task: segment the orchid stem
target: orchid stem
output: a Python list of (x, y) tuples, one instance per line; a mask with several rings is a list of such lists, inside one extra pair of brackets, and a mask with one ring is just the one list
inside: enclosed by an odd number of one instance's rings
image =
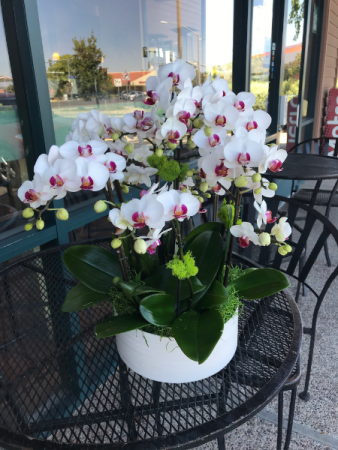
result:
[(38, 217), (38, 221), (41, 217), (42, 213), (46, 211), (46, 209), (47, 211), (50, 204), (57, 196), (53, 196), (52, 199), (50, 199), (42, 210), (38, 210), (39, 212)]
[(124, 199), (122, 189), (120, 184), (118, 180), (114, 180), (113, 182), (114, 184), (119, 202), (122, 203), (124, 202)]

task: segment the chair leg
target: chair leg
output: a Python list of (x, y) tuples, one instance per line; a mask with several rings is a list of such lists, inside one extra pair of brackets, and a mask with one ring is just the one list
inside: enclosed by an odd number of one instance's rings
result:
[(283, 394), (284, 394), (283, 390), (281, 390), (278, 395), (278, 421), (277, 440), (277, 450), (281, 450), (282, 448), (283, 427)]
[(307, 401), (310, 399), (310, 394), (308, 393), (309, 387), (310, 378), (312, 366), (314, 349), (315, 341), (315, 326), (313, 326), (311, 330), (311, 334), (310, 347), (308, 361), (306, 374), (304, 390), (299, 394), (299, 396), (302, 400)]
[(225, 438), (223, 434), (217, 438), (218, 446), (218, 450), (226, 450), (225, 443)]
[(327, 263), (327, 266), (330, 267), (331, 267), (331, 262), (329, 254), (327, 240), (324, 244), (324, 250)]
[[(294, 418), (295, 407), (297, 391), (297, 385), (292, 389), (291, 396), (290, 405), (289, 409), (288, 422), (284, 447), (284, 450), (288, 450), (290, 445), (291, 438)], [(279, 392), (278, 403), (278, 420), (277, 443), (277, 450), (282, 450), (283, 426), (283, 418), (284, 394), (283, 390)]]

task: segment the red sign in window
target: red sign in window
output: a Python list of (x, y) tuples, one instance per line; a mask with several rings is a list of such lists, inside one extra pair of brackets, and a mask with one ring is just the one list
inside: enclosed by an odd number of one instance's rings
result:
[[(329, 91), (328, 104), (324, 129), (324, 137), (334, 138), (338, 138), (338, 88), (333, 88)], [(334, 139), (330, 139), (329, 142), (329, 151), (328, 149), (329, 154), (334, 151), (336, 141)]]
[(287, 138), (286, 151), (288, 152), (295, 144), (296, 137), (297, 121), (297, 119), (298, 97), (294, 97), (288, 102), (287, 113)]

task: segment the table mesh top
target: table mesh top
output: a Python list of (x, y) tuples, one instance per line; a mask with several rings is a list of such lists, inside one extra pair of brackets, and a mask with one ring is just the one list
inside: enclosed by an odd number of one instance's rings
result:
[[(62, 313), (61, 306), (66, 294), (77, 282), (61, 262), (65, 247), (34, 255), (4, 271), (0, 278), (0, 434), (11, 432), (12, 440), (26, 435), (38, 439), (35, 443), (39, 449), (39, 438), (46, 442), (44, 448), (49, 444), (68, 443), (80, 448), (82, 444), (110, 444), (109, 448), (121, 448), (124, 444), (131, 443), (124, 448), (151, 449), (150, 443), (194, 429), (221, 416), (227, 426), (259, 406), (254, 401), (256, 393), (268, 385), (275, 385), (265, 392), (269, 396), (276, 395), (277, 383), (271, 383), (277, 376), (285, 362), (294, 338), (294, 316), (288, 298), (281, 293), (260, 301), (246, 302), (239, 321), (239, 344), (235, 356), (229, 365), (216, 375), (197, 382), (182, 384), (165, 384), (146, 379), (129, 370), (119, 358), (114, 338), (96, 340), (93, 330), (95, 324), (111, 314), (111, 306), (107, 303), (76, 313)], [(284, 373), (284, 382), (292, 368), (294, 360)], [(99, 244), (108, 248), (109, 242)], [(246, 405), (245, 413), (239, 408)]]

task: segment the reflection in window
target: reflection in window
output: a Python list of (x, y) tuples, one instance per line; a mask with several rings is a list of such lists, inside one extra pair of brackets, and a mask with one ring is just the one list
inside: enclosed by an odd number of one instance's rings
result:
[(27, 220), (22, 220), (21, 210), (26, 206), (17, 198), (17, 191), (20, 186), (28, 177), (21, 130), (17, 110), (15, 91), (11, 70), (8, 58), (8, 53), (4, 31), (2, 14), (0, 8), (0, 119), (0, 239), (4, 239), (17, 232), (22, 229)]

